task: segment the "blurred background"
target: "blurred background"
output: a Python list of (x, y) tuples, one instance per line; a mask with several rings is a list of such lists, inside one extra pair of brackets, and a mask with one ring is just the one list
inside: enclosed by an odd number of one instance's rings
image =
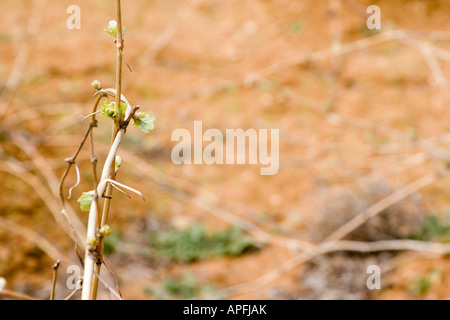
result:
[[(129, 101), (155, 116), (156, 129), (146, 135), (131, 127), (118, 153), (124, 159), (117, 180), (142, 191), (147, 201), (114, 192), (109, 222), (113, 232), (105, 244), (106, 261), (118, 278), (121, 291), (126, 299), (188, 299), (192, 298), (243, 299), (445, 299), (450, 297), (450, 262), (445, 255), (450, 234), (450, 180), (446, 178), (449, 154), (450, 4), (447, 0), (398, 0), (394, 1), (336, 0), (123, 0), (123, 24), (127, 27), (124, 56), (132, 71), (124, 65), (123, 92)], [(113, 38), (102, 31), (115, 16), (114, 1), (1, 0), (0, 45), (0, 277), (6, 279), (6, 289), (46, 299), (50, 296), (53, 262), (61, 258), (56, 298), (64, 298), (72, 291), (66, 287), (68, 265), (78, 265), (71, 230), (62, 214), (58, 186), (68, 158), (73, 155), (89, 123), (81, 118), (91, 113), (94, 91), (90, 84), (96, 78), (106, 88), (115, 86), (115, 47)], [(170, 155), (174, 144), (170, 136), (175, 129), (186, 128), (192, 132), (194, 120), (203, 120), (203, 128), (280, 129), (280, 170), (275, 176), (260, 176), (260, 165), (173, 165)], [(88, 144), (77, 159), (82, 181), (65, 205), (75, 227), (82, 233), (88, 218), (75, 199), (93, 188)], [(111, 122), (99, 115), (99, 127), (94, 131), (96, 153), (101, 165), (110, 147)], [(72, 31), (66, 27), (67, 7), (74, 4), (81, 8), (81, 29)], [(369, 265), (378, 265), (382, 273), (382, 290), (369, 290), (366, 285)], [(367, 6), (375, 4), (381, 8), (381, 30), (367, 29)], [(322, 252), (318, 246), (325, 240), (345, 240), (340, 248)], [(77, 181), (74, 169), (66, 180), (65, 191)], [(112, 276), (103, 270), (102, 275), (114, 287)], [(112, 295), (101, 288), (100, 297), (107, 300)]]

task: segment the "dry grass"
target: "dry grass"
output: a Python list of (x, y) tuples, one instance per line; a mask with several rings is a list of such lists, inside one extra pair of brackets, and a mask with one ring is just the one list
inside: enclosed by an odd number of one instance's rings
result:
[[(325, 260), (332, 270), (344, 269), (343, 276), (335, 279), (339, 289), (352, 277), (358, 287), (364, 264), (386, 261), (391, 287), (378, 295), (357, 289), (357, 298), (411, 297), (401, 273), (411, 262), (393, 256), (329, 253), (339, 251), (417, 250), (442, 254), (448, 252), (446, 245), (401, 241), (416, 230), (430, 210), (445, 211), (448, 203), (446, 169), (448, 162), (448, 90), (450, 39), (447, 1), (380, 1), (384, 28), (380, 34), (368, 34), (364, 27), (368, 1), (225, 1), (136, 1), (124, 8), (124, 20), (128, 30), (124, 55), (134, 72), (124, 69), (124, 88), (130, 101), (136, 101), (156, 115), (157, 129), (152, 138), (131, 132), (124, 141), (122, 181), (127, 184), (136, 180), (147, 201), (144, 205), (114, 194), (119, 203), (127, 201), (127, 210), (112, 208), (110, 225), (120, 233), (126, 250), (111, 255), (125, 298), (147, 298), (141, 286), (155, 287), (167, 276), (179, 276), (191, 270), (202, 283), (211, 283), (230, 298), (323, 297), (324, 284), (311, 283), (310, 278), (333, 279), (333, 271), (328, 274), (314, 263)], [(114, 57), (101, 30), (115, 13), (106, 2), (80, 1), (83, 17), (80, 31), (66, 30), (64, 3), (47, 4), (43, 1), (20, 1), (4, 0), (1, 5), (10, 13), (0, 23), (0, 80), (1, 86), (0, 111), (6, 110), (0, 121), (0, 177), (3, 181), (0, 194), (0, 271), (11, 289), (45, 298), (50, 297), (51, 265), (60, 257), (64, 266), (74, 261), (72, 231), (59, 211), (58, 179), (66, 168), (63, 160), (72, 154), (86, 125), (80, 122), (80, 114), (90, 114), (91, 80), (114, 79)], [(280, 128), (280, 172), (274, 177), (259, 176), (259, 168), (251, 166), (175, 166), (170, 162), (171, 132), (177, 128), (192, 128), (193, 120), (202, 120), (207, 128)], [(241, 226), (264, 247), (258, 252), (238, 258), (218, 258), (193, 264), (162, 264), (149, 258), (145, 234), (149, 228), (183, 228), (200, 221), (212, 232), (233, 225)], [(107, 156), (110, 130), (104, 121), (96, 133), (100, 162)], [(79, 231), (87, 220), (72, 199), (65, 208)], [(82, 172), (90, 172), (90, 154), (88, 149), (81, 151), (78, 164)], [(430, 268), (446, 263), (445, 258), (425, 259), (416, 253), (413, 257)], [(85, 175), (73, 198), (93, 184)], [(57, 285), (57, 299), (69, 295), (62, 279)], [(438, 285), (433, 298), (445, 298), (449, 293)], [(67, 186), (75, 183), (75, 174), (67, 177)], [(380, 241), (373, 245), (349, 240)], [(327, 245), (323, 240), (342, 240)], [(340, 44), (340, 49), (333, 49), (332, 42)], [(113, 80), (103, 86), (113, 87)]]

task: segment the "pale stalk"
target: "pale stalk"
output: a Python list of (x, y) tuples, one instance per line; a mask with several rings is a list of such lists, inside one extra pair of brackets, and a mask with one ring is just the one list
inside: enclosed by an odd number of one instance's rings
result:
[[(121, 12), (121, 0), (116, 0), (117, 29), (117, 38), (116, 42), (117, 48), (116, 73), (116, 92), (115, 103), (116, 107), (120, 109), (122, 85), (122, 64), (123, 58), (122, 54), (123, 46), (122, 23)], [(99, 222), (100, 227), (104, 226), (107, 222), (109, 214), (112, 191), (112, 187), (108, 184), (105, 194), (106, 197), (104, 203), (101, 219)], [(92, 295), (92, 300), (96, 300), (97, 296), (99, 278), (95, 277), (93, 282)], [(111, 179), (115, 179), (115, 161), (109, 166), (109, 172)], [(99, 248), (98, 253), (102, 259), (103, 253), (104, 239), (100, 238), (98, 244)], [(114, 141), (119, 129), (116, 122), (113, 129), (112, 140)], [(95, 274), (100, 274), (101, 268), (101, 264), (97, 264), (95, 267)], [(116, 154), (114, 154), (114, 161), (116, 157)]]
[[(97, 190), (96, 195), (90, 208), (88, 224), (87, 239), (96, 238), (96, 234), (98, 223), (98, 197), (101, 197), (105, 192), (108, 184), (109, 172), (111, 165), (115, 163), (115, 156), (125, 132), (125, 129), (120, 129), (117, 134), (104, 165), (101, 178)], [(91, 252), (93, 248), (86, 247), (84, 278), (83, 282), (82, 299), (85, 300), (90, 300), (92, 297), (93, 282), (95, 265), (97, 261)], [(127, 113), (128, 115), (132, 112), (128, 107)]]
[[(100, 228), (106, 225), (108, 219), (111, 201), (112, 191), (112, 186), (108, 183), (105, 193), (105, 197), (101, 219), (99, 223)], [(96, 300), (97, 296), (99, 280), (96, 275), (93, 282), (92, 295), (92, 300)], [(101, 258), (103, 257), (104, 237), (98, 239), (98, 252)], [(110, 178), (115, 180), (115, 163), (112, 163), (110, 169)], [(118, 127), (116, 123), (113, 128), (112, 137), (112, 144), (114, 141), (114, 139), (117, 133)], [(94, 274), (100, 274), (101, 268), (101, 264), (96, 264), (94, 268)]]

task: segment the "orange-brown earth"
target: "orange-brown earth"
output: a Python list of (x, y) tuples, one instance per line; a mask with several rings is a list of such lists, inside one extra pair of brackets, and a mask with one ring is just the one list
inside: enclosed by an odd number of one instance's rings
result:
[[(363, 199), (362, 187), (377, 181), (392, 191), (441, 166), (439, 161), (426, 159), (415, 166), (409, 163), (424, 151), (405, 139), (399, 140), (379, 128), (386, 127), (408, 136), (415, 136), (445, 147), (450, 113), (445, 81), (438, 85), (439, 73), (415, 43), (396, 40), (386, 41), (348, 54), (283, 68), (252, 84), (248, 81), (267, 67), (299, 55), (330, 49), (335, 45), (380, 36), (366, 28), (367, 5), (378, 4), (382, 13), (382, 33), (397, 29), (418, 31), (412, 35), (423, 43), (450, 50), (450, 2), (442, 0), (351, 1), (227, 0), (157, 1), (135, 0), (123, 4), (123, 20), (127, 30), (124, 55), (133, 72), (124, 69), (124, 92), (130, 103), (139, 105), (156, 116), (156, 130), (145, 136), (131, 127), (121, 149), (140, 157), (139, 164), (126, 156), (118, 178), (122, 182), (142, 190), (147, 201), (115, 194), (109, 225), (123, 235), (123, 250), (110, 256), (110, 264), (120, 279), (125, 298), (148, 299), (145, 288), (156, 288), (166, 276), (178, 277), (191, 271), (201, 284), (211, 284), (217, 289), (254, 280), (275, 269), (295, 255), (294, 251), (270, 243), (258, 251), (234, 258), (216, 258), (189, 264), (162, 262), (139, 255), (149, 229), (170, 226), (182, 229), (196, 222), (204, 223), (210, 233), (228, 227), (223, 212), (210, 212), (224, 209), (253, 222), (266, 231), (291, 237), (320, 241), (332, 231), (323, 221), (332, 220), (332, 226), (341, 225), (349, 219), (349, 205), (367, 207), (386, 193), (372, 187), (373, 198)], [(0, 85), (4, 86), (14, 69), (21, 71), (20, 84), (14, 92), (5, 90), (0, 99), (10, 101), (6, 117), (0, 125), (3, 168), (0, 172), (0, 216), (32, 229), (49, 240), (68, 256), (74, 258), (71, 241), (54, 219), (33, 186), (10, 172), (3, 162), (18, 158), (33, 176), (37, 172), (26, 154), (7, 135), (11, 132), (27, 136), (39, 150), (58, 178), (65, 168), (64, 159), (75, 151), (86, 125), (79, 119), (90, 112), (93, 90), (89, 84), (96, 78), (106, 87), (114, 87), (115, 47), (112, 38), (102, 31), (115, 15), (112, 1), (76, 1), (81, 9), (81, 30), (68, 30), (66, 25), (68, 1), (48, 1), (43, 10), (32, 1), (3, 0), (0, 27)], [(448, 298), (448, 261), (443, 257), (424, 257), (418, 254), (374, 255), (365, 256), (336, 254), (311, 263), (299, 266), (260, 288), (236, 294), (229, 298), (403, 298)], [(256, 165), (174, 165), (171, 161), (171, 133), (178, 128), (193, 130), (194, 120), (202, 120), (204, 128), (280, 128), (280, 171), (275, 176), (261, 176)], [(32, 243), (7, 230), (0, 229), (0, 276), (8, 280), (8, 288), (46, 298), (49, 294), (52, 260)], [(447, 211), (449, 180), (445, 178), (415, 193), (422, 213)], [(366, 268), (369, 263), (389, 266), (381, 292), (371, 293), (365, 288)], [(79, 155), (83, 181), (70, 202), (85, 223), (88, 215), (79, 211), (75, 198), (91, 187), (89, 152), (87, 148)], [(439, 278), (425, 295), (416, 296), (409, 290), (416, 280), (437, 268), (441, 271)], [(111, 125), (104, 118), (95, 133), (99, 141), (96, 146), (100, 161), (105, 158)], [(331, 269), (320, 289), (312, 288), (307, 279), (316, 277), (321, 265)], [(42, 23), (31, 38), (26, 36), (29, 18), (42, 15)], [(209, 211), (195, 204), (198, 199), (209, 200), (203, 189), (219, 198)], [(437, 60), (445, 80), (450, 78), (448, 55)], [(24, 47), (31, 50), (23, 69), (14, 64)], [(357, 282), (354, 288), (339, 287), (344, 273)], [(350, 115), (358, 120), (342, 122), (326, 110)], [(69, 292), (64, 287), (66, 276), (63, 269), (60, 273), (59, 298)], [(392, 212), (408, 213), (409, 198)], [(37, 174), (44, 188), (48, 187), (46, 178)], [(67, 186), (76, 182), (72, 171)], [(364, 240), (375, 240), (372, 234)]]

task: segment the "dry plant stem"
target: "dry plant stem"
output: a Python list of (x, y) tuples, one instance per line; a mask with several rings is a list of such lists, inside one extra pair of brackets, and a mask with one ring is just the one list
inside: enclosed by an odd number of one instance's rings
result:
[(100, 275), (101, 274), (96, 273), (96, 277), (100, 280), (108, 292), (110, 292), (120, 300), (123, 300), (122, 296), (117, 292), (110, 286), (108, 284)]
[(380, 34), (341, 45), (340, 50), (330, 49), (326, 49), (304, 54), (300, 54), (274, 63), (256, 73), (257, 74), (263, 76), (268, 76), (282, 71), (288, 68), (297, 66), (306, 63), (328, 59), (348, 54), (365, 49), (369, 47), (390, 41), (404, 39), (405, 37), (405, 31), (401, 30), (393, 30), (380, 33)]
[[(120, 107), (122, 92), (122, 76), (123, 54), (123, 47), (124, 49), (122, 30), (121, 0), (116, 0), (117, 31), (117, 36), (116, 43), (117, 49), (116, 72), (116, 91), (115, 104), (118, 109)], [(107, 222), (109, 214), (112, 191), (112, 186), (108, 184), (107, 188), (104, 194), (105, 198), (103, 209), (100, 221), (98, 223), (100, 227), (104, 226)], [(98, 289), (98, 277), (95, 277), (93, 281), (92, 295), (91, 299), (96, 301)], [(116, 154), (114, 154), (114, 161), (110, 164), (109, 171), (109, 178), (115, 179), (115, 162)], [(98, 245), (98, 254), (102, 260), (103, 253), (104, 239), (100, 237)], [(114, 124), (112, 136), (112, 144), (117, 136), (119, 129), (117, 123)], [(94, 274), (100, 274), (101, 268), (101, 263), (96, 263)]]
[[(42, 200), (46, 205), (49, 209), (53, 216), (55, 220), (63, 229), (69, 236), (73, 236), (73, 229), (65, 223), (64, 218), (61, 216), (58, 204), (55, 203), (53, 194), (49, 191), (42, 181), (35, 175), (27, 171), (18, 164), (8, 161), (4, 161), (5, 166), (0, 167), (0, 171), (13, 175), (20, 179), (30, 186)], [(56, 256), (55, 260), (59, 258)]]
[[(93, 136), (92, 134), (93, 128), (97, 127), (96, 112), (101, 99), (105, 95), (101, 94), (97, 96), (97, 97), (94, 103), (92, 111), (92, 117), (88, 128), (83, 138), (73, 156), (67, 159), (66, 158), (67, 166), (65, 172), (64, 172), (59, 184), (59, 194), (61, 202), (63, 207), (62, 212), (65, 216), (72, 227), (74, 233), (75, 239), (75, 251), (81, 263), (83, 264), (82, 259), (78, 251), (78, 248), (80, 244), (77, 234), (76, 230), (71, 223), (70, 219), (66, 213), (65, 203), (64, 188), (64, 183), (69, 173), (72, 166), (76, 165), (76, 160), (88, 137), (89, 137), (91, 149), (91, 160), (93, 167), (93, 171), (94, 187), (97, 183), (97, 179), (96, 168), (97, 160), (94, 155)], [(95, 186), (93, 190), (96, 190)]]
[(370, 219), (396, 203), (400, 202), (414, 193), (442, 178), (442, 174), (435, 172), (426, 175), (386, 197), (380, 201), (377, 202), (339, 228), (326, 238), (323, 242), (330, 242), (343, 239), (347, 235)]
[(7, 290), (3, 290), (1, 291), (0, 292), (0, 297), (17, 300), (42, 300), (31, 296), (20, 293), (15, 292)]
[(0, 96), (7, 94), (8, 95), (0, 100), (0, 119), (4, 118), (8, 116), (8, 108), (13, 100), (18, 89), (25, 69), (32, 51), (32, 48), (39, 34), (41, 24), (46, 11), (47, 4), (47, 0), (35, 0), (33, 6), (33, 11), (28, 23), (27, 30), (21, 45), (13, 63), (12, 69), (2, 90), (0, 90)]
[(444, 255), (450, 253), (450, 244), (443, 244), (424, 241), (408, 240), (390, 240), (370, 242), (348, 241), (343, 240), (335, 242), (335, 243), (330, 250), (335, 251), (346, 251), (366, 253), (372, 252), (393, 251), (418, 251), (428, 253)]
[(73, 292), (68, 295), (70, 296), (68, 296), (63, 300), (70, 300), (82, 289), (76, 288)]
[[(108, 184), (110, 168), (115, 162), (115, 157), (120, 144), (125, 134), (127, 126), (137, 109), (137, 108), (132, 109), (129, 107), (126, 112), (124, 124), (120, 126), (120, 128), (112, 145), (104, 165), (100, 181), (96, 191), (96, 195), (93, 200), (89, 214), (89, 218), (87, 230), (87, 238), (96, 238), (98, 223), (98, 204), (99, 196), (104, 194)], [(82, 300), (88, 300), (92, 298), (92, 293), (95, 265), (99, 260), (100, 257), (95, 257), (93, 254), (93, 249), (88, 246), (86, 248), (84, 278), (82, 296)]]
[(57, 275), (58, 269), (60, 265), (60, 260), (58, 259), (54, 265), (52, 267), (53, 273), (52, 284), (52, 288), (51, 293), (50, 300), (54, 300), (55, 298), (55, 291), (57, 279)]
[(387, 250), (409, 250), (430, 252), (443, 254), (450, 251), (450, 246), (418, 241), (398, 240), (402, 242), (390, 241), (368, 243), (348, 241), (340, 241), (346, 236), (364, 223), (369, 219), (374, 217), (389, 207), (393, 205), (435, 182), (445, 175), (440, 172), (432, 172), (416, 180), (388, 196), (380, 200), (335, 231), (313, 250), (309, 252), (303, 252), (286, 261), (275, 269), (254, 280), (228, 287), (220, 291), (224, 295), (228, 296), (256, 290), (267, 285), (275, 280), (285, 273), (290, 271), (302, 264), (319, 255), (337, 251), (354, 251), (369, 252)]
[(49, 257), (54, 260), (56, 260), (60, 257), (64, 259), (68, 263), (74, 263), (71, 258), (66, 256), (57, 248), (49, 241), (34, 231), (14, 222), (0, 216), (0, 228), (12, 233), (25, 239), (33, 243), (38, 247)]
[(113, 278), (118, 293), (122, 298), (122, 294), (119, 287), (119, 283), (118, 279), (116, 275), (109, 267), (105, 260), (103, 260), (102, 263), (109, 272)]
[(303, 253), (299, 254), (283, 263), (277, 268), (252, 281), (239, 284), (220, 290), (220, 294), (227, 297), (252, 291), (257, 290), (269, 284), (287, 272), (310, 260), (316, 256), (339, 251), (356, 252), (366, 253), (388, 251), (411, 251), (435, 254), (444, 255), (450, 253), (450, 244), (431, 243), (426, 241), (404, 240), (388, 240), (386, 241), (365, 242), (353, 241), (337, 241), (332, 244), (326, 243), (318, 246), (314, 255)]
[[(94, 155), (93, 146), (92, 131), (97, 125), (96, 117), (95, 113), (101, 100), (105, 95), (101, 94), (96, 97), (92, 110), (93, 115), (90, 122), (89, 126), (77, 149), (72, 157), (66, 159), (67, 165), (66, 169), (59, 183), (59, 194), (61, 202), (63, 207), (62, 211), (70, 223), (72, 223), (66, 213), (65, 215), (66, 210), (65, 205), (64, 184), (72, 166), (76, 164), (76, 160), (88, 137), (89, 137), (91, 144), (91, 161), (93, 162), (94, 184), (96, 184), (97, 175), (96, 174), (96, 159)], [(79, 257), (78, 250), (79, 243), (79, 239), (77, 236), (75, 239), (75, 251)], [(76, 233), (76, 229), (72, 232)]]
[[(64, 207), (65, 204), (64, 187), (65, 178), (66, 179), (69, 173), (71, 168), (74, 164), (79, 154), (90, 134), (92, 130), (96, 125), (96, 122), (95, 115), (93, 115), (91, 121), (87, 130), (85, 134), (73, 156), (67, 159), (66, 162), (68, 163), (65, 171), (60, 181), (59, 188), (59, 192), (61, 201)], [(94, 104), (93, 109), (93, 113), (95, 113), (98, 107), (100, 101), (104, 95), (98, 95)]]
[(289, 88), (285, 87), (284, 94), (290, 99), (302, 104), (302, 106), (328, 116), (333, 116), (335, 120), (363, 130), (372, 130), (389, 138), (395, 140), (419, 147), (428, 153), (432, 158), (444, 161), (445, 163), (450, 162), (450, 153), (446, 150), (439, 147), (427, 140), (421, 139), (419, 138), (413, 139), (407, 134), (401, 131), (362, 119), (357, 118), (346, 113), (334, 111), (327, 111), (318, 104), (302, 97), (294, 92)]
[[(82, 300), (90, 300), (91, 298), (92, 288), (93, 272), (95, 264), (97, 260), (93, 255), (94, 248), (92, 248), (86, 243), (86, 248), (84, 264), (84, 276), (83, 281)], [(87, 238), (95, 239), (97, 226), (98, 206), (98, 195), (96, 194), (92, 203), (89, 215), (87, 234)]]
[[(100, 228), (106, 225), (108, 219), (111, 201), (112, 199), (112, 188), (111, 184), (108, 184), (105, 193), (105, 198), (103, 206), (103, 210), (101, 218), (99, 222)], [(97, 298), (99, 278), (95, 277), (93, 282), (92, 295), (92, 300), (96, 300)], [(103, 258), (104, 238), (100, 237), (98, 240), (98, 253), (100, 258)], [(96, 274), (100, 274), (101, 270), (102, 263), (96, 263), (94, 272)], [(114, 176), (114, 162), (110, 170), (110, 178), (114, 180), (113, 174)]]
[[(35, 174), (27, 173), (37, 180), (39, 180), (46, 190), (50, 192), (51, 196), (42, 199), (46, 202), (52, 203), (52, 206), (55, 205), (55, 214), (57, 217), (56, 221), (59, 221), (62, 212), (68, 223), (70, 228), (68, 230), (63, 221), (63, 226), (69, 236), (75, 236), (76, 235), (82, 238), (83, 232), (85, 227), (73, 210), (70, 205), (60, 213), (59, 205), (53, 200), (56, 200), (58, 187), (59, 182), (47, 160), (39, 151), (35, 145), (26, 137), (18, 133), (13, 131), (10, 135), (12, 142), (26, 154), (27, 154), (31, 162), (37, 171)], [(35, 188), (36, 192), (39, 193), (41, 192)]]
[[(92, 129), (89, 137), (90, 141), (91, 159), (92, 166), (93, 180), (93, 184), (94, 190), (97, 190), (98, 183), (97, 172), (97, 159), (95, 156), (94, 147), (94, 143)], [(93, 292), (96, 292), (98, 283), (99, 282), (95, 281), (94, 282)], [(98, 198), (98, 195), (95, 191), (95, 198)], [(95, 121), (95, 115), (93, 115), (93, 121)], [(98, 264), (96, 264), (96, 269), (98, 266)], [(95, 295), (94, 300), (97, 299)]]
[(448, 89), (449, 85), (443, 72), (441, 68), (432, 46), (425, 42), (417, 40), (411, 37), (409, 37), (402, 41), (412, 47), (417, 49), (422, 55), (429, 68), (432, 75), (434, 79), (435, 83), (441, 90), (446, 97), (449, 97), (448, 93)]

